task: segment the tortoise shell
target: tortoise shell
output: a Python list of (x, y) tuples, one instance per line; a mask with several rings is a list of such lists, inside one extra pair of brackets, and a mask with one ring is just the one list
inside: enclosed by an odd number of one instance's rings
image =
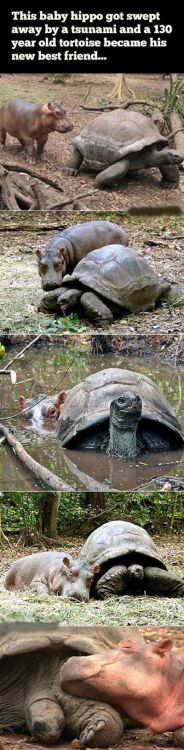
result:
[(159, 150), (163, 148), (167, 145), (167, 139), (161, 135), (157, 127), (154, 123), (151, 118), (133, 110), (116, 109), (111, 112), (106, 112), (99, 115), (90, 122), (82, 129), (81, 133), (72, 140), (73, 145), (83, 156), (88, 166), (97, 171), (99, 171), (109, 165), (131, 154), (141, 152), (144, 148), (154, 146)]
[(70, 285), (79, 283), (86, 287), (91, 288), (102, 297), (132, 312), (136, 312), (152, 307), (157, 299), (162, 293), (170, 288), (170, 283), (162, 280), (145, 260), (133, 249), (117, 244), (112, 244), (92, 251), (78, 263), (71, 275), (66, 275), (63, 279), (63, 285)]
[(142, 415), (141, 419), (148, 419), (159, 424), (164, 426), (178, 437), (184, 444), (184, 435), (178, 419), (174, 411), (164, 395), (152, 381), (152, 380), (143, 374), (133, 371), (117, 368), (108, 368), (92, 374), (70, 390), (64, 403), (58, 420), (57, 429), (57, 436), (61, 441), (61, 446), (67, 446), (72, 439), (89, 428), (101, 424), (109, 419), (110, 409), (110, 405), (113, 400), (120, 397), (124, 391), (133, 391), (141, 397), (142, 403)]

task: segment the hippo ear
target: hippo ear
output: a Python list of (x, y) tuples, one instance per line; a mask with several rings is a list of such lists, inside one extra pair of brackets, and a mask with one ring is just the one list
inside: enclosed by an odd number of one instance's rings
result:
[(134, 651), (134, 652), (138, 650), (138, 644), (132, 641), (121, 641), (118, 645), (118, 650), (121, 651)]
[(22, 396), (21, 395), (18, 399), (18, 404), (21, 410), (22, 408), (23, 410), (23, 408), (25, 404), (25, 398)]
[(162, 640), (158, 642), (151, 645), (150, 646), (151, 651), (163, 657), (171, 650), (173, 646), (173, 641), (170, 639), (166, 639), (168, 640)]
[(63, 403), (65, 402), (63, 401), (65, 401), (67, 397), (67, 393), (63, 391), (61, 392), (57, 395), (55, 402), (55, 405), (58, 406)]
[(63, 558), (63, 562), (66, 567), (70, 568), (71, 566), (71, 562), (68, 556), (66, 554)]
[(98, 574), (100, 571), (100, 566), (99, 564), (95, 564), (92, 571), (94, 575), (95, 574)]

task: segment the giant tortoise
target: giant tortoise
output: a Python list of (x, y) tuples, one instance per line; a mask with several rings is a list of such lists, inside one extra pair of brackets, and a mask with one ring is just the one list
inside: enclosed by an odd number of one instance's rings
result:
[(112, 595), (135, 594), (144, 593), (161, 596), (184, 597), (184, 580), (169, 572), (155, 544), (145, 529), (132, 523), (120, 520), (115, 520), (104, 524), (91, 533), (80, 552), (80, 556), (88, 567), (99, 567), (99, 571), (94, 577), (91, 588), (91, 595), (96, 595), (103, 599)]
[(55, 310), (66, 314), (76, 307), (82, 315), (92, 321), (93, 325), (102, 327), (113, 322), (113, 317), (122, 316), (123, 309), (134, 313), (152, 308), (160, 297), (167, 294), (171, 288), (170, 282), (158, 276), (146, 260), (139, 255), (134, 249), (118, 244), (112, 244), (92, 251), (78, 263), (71, 275), (64, 276), (62, 286), (55, 291), (49, 292), (43, 299), (39, 309), (44, 311)]
[(107, 453), (117, 458), (132, 458), (141, 453), (152, 451), (164, 451), (184, 445), (184, 435), (179, 421), (174, 411), (163, 394), (150, 378), (140, 373), (118, 368), (111, 368), (102, 370), (91, 375), (70, 390), (62, 406), (57, 425), (57, 436), (60, 440), (63, 447)]
[(179, 170), (178, 166), (184, 159), (184, 154), (174, 149), (166, 149), (167, 138), (160, 134), (157, 127), (151, 118), (133, 110), (116, 109), (111, 112), (100, 114), (82, 129), (81, 133), (72, 140), (74, 152), (63, 170), (69, 175), (76, 175), (81, 165), (83, 160), (88, 168), (99, 173), (94, 184), (99, 188), (105, 188), (113, 185), (123, 179), (128, 172), (150, 167), (158, 167), (162, 175), (164, 186), (175, 187), (179, 184)]
[(67, 695), (61, 690), (60, 673), (63, 663), (71, 656), (96, 654), (116, 648), (119, 642), (131, 637), (140, 645), (145, 643), (137, 628), (123, 627), (61, 627), (57, 625), (17, 623), (12, 625), (8, 624), (0, 626), (0, 723), (1, 729), (9, 728), (19, 731), (21, 727), (26, 727), (34, 739), (48, 745), (59, 741), (65, 726), (68, 731), (69, 735), (78, 738), (85, 745), (92, 747), (105, 747), (119, 742), (123, 732), (123, 724), (120, 714), (109, 705), (105, 703), (77, 698)]

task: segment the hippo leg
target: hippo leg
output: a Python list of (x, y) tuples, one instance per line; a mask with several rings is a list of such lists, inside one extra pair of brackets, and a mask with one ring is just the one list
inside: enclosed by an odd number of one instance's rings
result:
[(184, 597), (184, 581), (178, 577), (166, 570), (154, 567), (146, 567), (144, 570), (144, 578), (143, 585), (146, 590), (148, 594), (155, 595), (171, 597)]
[(26, 721), (29, 731), (34, 738), (41, 743), (52, 744), (58, 741), (58, 740), (61, 735), (65, 725), (65, 719), (63, 711), (60, 705), (52, 698), (41, 698), (34, 701), (26, 707), (25, 712)]
[(121, 565), (117, 565), (110, 568), (99, 580), (96, 585), (96, 591), (99, 598), (104, 599), (109, 597), (113, 595), (121, 595), (126, 593), (127, 589), (127, 570), (126, 566)]
[(30, 585), (30, 589), (31, 588), (37, 592), (37, 593), (42, 594), (48, 595), (50, 592), (47, 584), (42, 582), (40, 579), (33, 579)]
[(6, 141), (6, 131), (1, 125), (0, 130), (0, 142), (2, 146), (4, 146)]
[(179, 169), (177, 165), (168, 165), (160, 167), (160, 171), (162, 175), (162, 186), (165, 188), (169, 188), (169, 189), (178, 187), (180, 178), (180, 174)]
[(121, 181), (125, 177), (129, 170), (130, 162), (129, 164), (129, 159), (125, 158), (116, 162), (109, 167), (98, 174), (95, 180), (95, 186), (100, 189), (113, 186), (116, 183)]
[(81, 298), (80, 303), (81, 310), (84, 316), (85, 317), (92, 322), (95, 327), (106, 327), (113, 322), (113, 315), (111, 311), (107, 305), (97, 296), (93, 293), (89, 292), (85, 292), (87, 293), (82, 294)]
[(83, 160), (83, 157), (81, 153), (76, 149), (74, 149), (74, 151), (72, 155), (66, 165), (63, 169), (62, 171), (66, 174), (70, 176), (76, 176)]
[(45, 136), (44, 136), (37, 141), (37, 154), (36, 152), (37, 158), (39, 158), (41, 157), (43, 153), (44, 147), (48, 139), (48, 135), (47, 135)]
[(174, 746), (178, 746), (180, 748), (184, 748), (184, 727), (181, 727), (173, 732), (173, 742)]
[(123, 723), (119, 713), (106, 703), (98, 702), (68, 695), (62, 691), (59, 699), (63, 708), (67, 728), (72, 736), (80, 740), (80, 742), (88, 747), (108, 747), (119, 742), (123, 734)]

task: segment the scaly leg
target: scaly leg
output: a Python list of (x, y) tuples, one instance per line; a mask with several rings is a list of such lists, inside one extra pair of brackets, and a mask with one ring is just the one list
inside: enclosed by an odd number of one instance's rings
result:
[(121, 182), (128, 172), (129, 170), (129, 159), (125, 158), (116, 162), (98, 174), (95, 180), (95, 186), (100, 189), (113, 186), (118, 182)]
[(64, 166), (62, 171), (70, 176), (76, 176), (83, 160), (83, 157), (81, 153), (76, 149), (74, 149), (74, 151), (65, 167)]

